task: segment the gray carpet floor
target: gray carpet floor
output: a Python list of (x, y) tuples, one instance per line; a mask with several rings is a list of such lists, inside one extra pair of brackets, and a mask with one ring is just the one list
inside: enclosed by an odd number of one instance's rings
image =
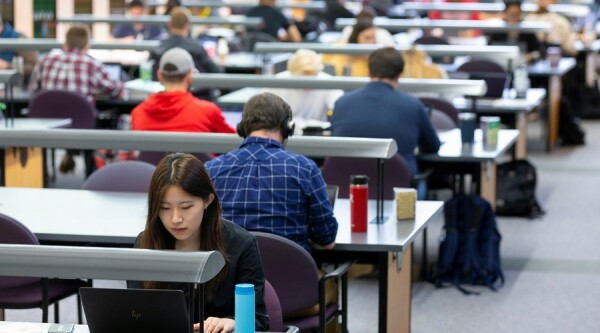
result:
[[(503, 237), (501, 248), (506, 283), (497, 293), (483, 288), (480, 295), (466, 296), (454, 288), (437, 289), (427, 282), (415, 282), (413, 290), (412, 315), (412, 331), (416, 333), (445, 332), (467, 333), (472, 332), (600, 332), (600, 326), (600, 246), (600, 205), (598, 199), (600, 186), (600, 122), (587, 121), (583, 123), (587, 133), (587, 146), (572, 148), (560, 147), (547, 155), (540, 147), (540, 136), (535, 123), (531, 123), (529, 135), (529, 157), (538, 169), (538, 198), (547, 214), (538, 219), (498, 218), (498, 226)], [(377, 280), (371, 276), (350, 279), (350, 298), (349, 325), (351, 332), (376, 332), (377, 310)], [(41, 321), (41, 310), (6, 310), (6, 321)], [(81, 184), (81, 162), (75, 175), (59, 177), (53, 187), (78, 188)], [(429, 248), (430, 262), (436, 259), (441, 221), (430, 226)], [(61, 322), (76, 322), (75, 299), (61, 301)], [(107, 281), (95, 281), (95, 286), (125, 287), (122, 282)], [(421, 245), (418, 241), (414, 253), (419, 253)]]

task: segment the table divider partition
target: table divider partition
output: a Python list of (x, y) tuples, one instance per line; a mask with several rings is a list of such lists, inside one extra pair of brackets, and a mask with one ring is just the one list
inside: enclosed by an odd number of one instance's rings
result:
[[(77, 14), (69, 17), (58, 17), (56, 20), (57, 23), (108, 23), (115, 24), (124, 23), (131, 24), (166, 25), (171, 17), (167, 15), (154, 15), (138, 16), (114, 15), (103, 17), (101, 17), (89, 14)], [(197, 17), (195, 16), (190, 18), (190, 25), (240, 25), (248, 27), (257, 27), (262, 24), (262, 18), (255, 17), (235, 16), (224, 18), (214, 16), (206, 17)]]
[[(202, 133), (186, 133), (143, 131), (85, 130), (79, 129), (57, 130), (27, 130), (11, 129), (0, 131), (0, 147), (32, 147), (78, 149), (118, 149), (160, 151), (172, 151), (226, 153), (239, 147), (243, 141), (240, 137), (234, 134)], [(353, 138), (345, 137), (327, 137), (295, 136), (288, 139), (286, 149), (299, 154), (315, 157), (344, 157), (371, 158), (377, 160), (377, 177), (379, 192), (377, 196), (377, 213), (376, 222), (380, 223), (384, 222), (383, 211), (383, 161), (392, 157), (397, 153), (397, 143), (392, 139)]]
[[(200, 318), (204, 318), (204, 284), (216, 276), (224, 266), (225, 260), (219, 251), (197, 252), (162, 251), (142, 249), (105, 248), (87, 247), (30, 245), (0, 244), (0, 276), (26, 276), (31, 277), (75, 279), (73, 278), (153, 281), (189, 283), (193, 287), (199, 284), (198, 290), (199, 294), (198, 307)], [(194, 317), (193, 297), (188, 297), (188, 303), (190, 314), (190, 331), (193, 331)], [(203, 321), (200, 319), (200, 331), (203, 331)]]
[[(550, 32), (552, 24), (548, 22), (528, 21), (523, 21), (518, 24), (511, 24), (498, 20), (440, 20), (418, 19), (393, 19), (382, 17), (376, 17), (374, 21), (374, 26), (391, 31), (402, 31), (414, 28), (427, 29), (440, 28), (450, 30), (454, 30), (477, 29), (489, 32), (519, 31), (524, 32)], [(339, 29), (348, 26), (354, 26), (357, 20), (353, 18), (338, 18), (335, 23), (335, 27)]]

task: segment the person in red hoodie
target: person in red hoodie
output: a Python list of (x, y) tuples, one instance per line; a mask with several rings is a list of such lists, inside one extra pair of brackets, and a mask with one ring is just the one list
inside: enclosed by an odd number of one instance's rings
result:
[(190, 54), (182, 48), (174, 48), (164, 53), (160, 60), (157, 75), (158, 79), (164, 86), (164, 91), (150, 95), (146, 100), (134, 108), (131, 114), (131, 125), (133, 130), (191, 132), (235, 133), (235, 129), (226, 123), (221, 109), (214, 103), (196, 98), (189, 91), (192, 81), (192, 72), (195, 65)]

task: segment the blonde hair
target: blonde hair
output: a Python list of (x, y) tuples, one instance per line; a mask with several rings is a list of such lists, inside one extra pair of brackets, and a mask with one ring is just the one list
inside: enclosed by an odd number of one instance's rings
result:
[(428, 56), (426, 52), (414, 46), (410, 49), (402, 52), (402, 56), (404, 60), (404, 69), (400, 77), (407, 78), (422, 78), (439, 79), (446, 78), (445, 72), (441, 68), (434, 64), (430, 64), (428, 61)]
[(321, 55), (312, 50), (304, 49), (298, 49), (294, 54), (289, 60), (287, 66), (288, 71), (293, 75), (304, 75), (315, 74), (322, 70), (323, 68), (322, 60)]
[(176, 29), (181, 29), (185, 27), (190, 22), (190, 18), (191, 14), (190, 10), (184, 7), (176, 7), (172, 9), (170, 15), (170, 19), (168, 24), (169, 28)]

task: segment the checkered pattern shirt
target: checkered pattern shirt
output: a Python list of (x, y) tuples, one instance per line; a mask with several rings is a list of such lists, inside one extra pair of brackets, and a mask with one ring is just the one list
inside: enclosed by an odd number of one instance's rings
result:
[(79, 50), (74, 49), (60, 52), (52, 52), (38, 62), (31, 75), (29, 90), (33, 92), (40, 90), (64, 90), (80, 92), (87, 97), (90, 102), (94, 103), (94, 96), (100, 93), (109, 95), (114, 97), (121, 96), (123, 91), (123, 83), (119, 81), (114, 81), (109, 78), (107, 73), (103, 68), (101, 63)]
[(300, 155), (286, 151), (283, 145), (275, 140), (248, 136), (240, 148), (206, 163), (206, 167), (213, 182), (222, 205), (223, 217), (236, 223), (249, 230), (269, 232), (291, 239), (311, 252), (309, 239), (318, 245), (327, 245), (334, 241), (337, 233), (338, 224), (333, 214), (326, 190), (326, 185), (320, 171), (312, 160)]

